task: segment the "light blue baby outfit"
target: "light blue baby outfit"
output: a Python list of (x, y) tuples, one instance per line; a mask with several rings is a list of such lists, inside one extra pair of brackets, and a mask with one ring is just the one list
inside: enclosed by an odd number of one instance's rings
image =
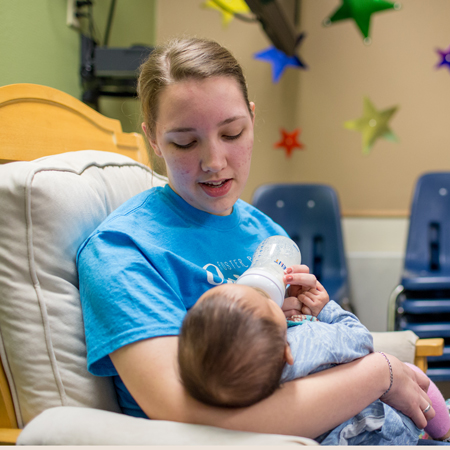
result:
[(144, 192), (129, 200), (110, 215), (80, 247), (77, 258), (80, 284), (80, 294), (86, 335), (88, 368), (91, 373), (101, 376), (114, 376), (119, 402), (125, 414), (142, 417), (147, 417), (131, 396), (116, 371), (108, 355), (122, 346), (144, 339), (161, 336), (178, 335), (184, 316), (202, 294), (214, 286), (234, 281), (251, 265), (251, 257), (261, 241), (272, 235), (286, 235), (285, 231), (264, 214), (245, 202), (238, 200), (231, 215), (225, 216), (212, 215), (191, 207), (167, 185), (163, 188), (155, 188)]
[[(294, 359), (294, 364), (285, 366), (281, 379), (282, 383), (333, 367), (338, 364), (349, 362), (373, 352), (373, 339), (369, 332), (352, 313), (344, 310), (334, 301), (330, 301), (324, 307), (318, 316), (319, 322), (305, 321), (296, 326), (289, 327), (287, 332), (288, 340)], [(421, 431), (408, 417), (380, 401), (377, 400), (355, 416), (329, 432), (325, 433), (316, 439), (323, 445), (416, 445)], [(338, 408), (340, 405), (330, 405), (330, 408)]]

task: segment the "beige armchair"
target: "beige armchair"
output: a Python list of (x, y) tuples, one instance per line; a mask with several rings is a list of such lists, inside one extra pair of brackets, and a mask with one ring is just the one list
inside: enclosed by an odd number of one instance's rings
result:
[[(3, 163), (0, 167), (0, 443), (35, 445), (113, 445), (200, 445), (205, 444), (238, 445), (315, 445), (314, 441), (299, 437), (237, 432), (211, 427), (132, 418), (122, 415), (116, 400), (111, 379), (94, 377), (86, 371), (86, 352), (75, 262), (76, 251), (85, 238), (116, 208), (130, 197), (153, 186), (165, 184), (167, 180), (142, 163), (147, 161), (145, 144), (140, 134), (122, 132), (119, 122), (105, 117), (68, 95), (48, 87), (25, 84), (0, 87), (0, 159)], [(395, 354), (401, 348), (407, 352), (401, 357), (426, 369), (426, 355), (442, 353), (443, 342), (435, 340), (424, 342), (412, 333), (382, 333), (375, 337), (382, 349)]]

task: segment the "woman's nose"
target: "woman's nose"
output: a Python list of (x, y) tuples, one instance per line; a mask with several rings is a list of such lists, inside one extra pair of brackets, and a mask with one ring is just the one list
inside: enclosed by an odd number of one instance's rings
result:
[(207, 145), (206, 145), (204, 149), (202, 150), (201, 167), (204, 172), (213, 172), (215, 173), (219, 172), (227, 166), (226, 152), (222, 149), (220, 144), (216, 143), (212, 143)]

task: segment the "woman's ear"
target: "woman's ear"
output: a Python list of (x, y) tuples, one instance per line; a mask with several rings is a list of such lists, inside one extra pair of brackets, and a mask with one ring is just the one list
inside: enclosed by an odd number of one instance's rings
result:
[(156, 140), (152, 139), (152, 138), (146, 124), (143, 122), (141, 125), (143, 131), (147, 139), (154, 151), (157, 156), (161, 158), (162, 154), (156, 142)]
[(284, 354), (285, 360), (287, 364), (292, 365), (294, 364), (294, 361), (292, 353), (290, 347), (288, 343), (286, 343)]
[(255, 118), (255, 106), (254, 102), (250, 102), (250, 108), (252, 112), (252, 122), (254, 126)]

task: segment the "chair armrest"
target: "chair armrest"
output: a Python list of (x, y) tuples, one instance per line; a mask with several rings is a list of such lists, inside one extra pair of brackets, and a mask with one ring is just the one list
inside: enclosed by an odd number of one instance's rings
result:
[(375, 351), (381, 351), (392, 355), (398, 358), (400, 361), (415, 364), (416, 343), (419, 337), (414, 332), (407, 330), (408, 331), (386, 332), (372, 332), (373, 342)]
[(427, 358), (429, 356), (439, 356), (443, 354), (444, 344), (444, 338), (429, 338), (427, 339), (418, 339), (416, 343), (416, 347), (414, 364), (418, 367), (425, 373), (428, 367)]
[(1, 358), (0, 359), (0, 429), (17, 429), (18, 426), (15, 414), (13, 402), (9, 385), (3, 368)]
[(98, 445), (107, 446), (118, 445), (130, 447), (135, 445), (146, 446), (203, 446), (264, 446), (277, 447), (287, 445), (319, 445), (313, 440), (301, 437), (254, 433), (229, 430), (210, 426), (189, 424), (158, 420), (149, 420), (91, 408), (79, 407), (60, 407), (49, 408), (31, 420), (24, 428), (18, 440), (18, 445), (62, 445), (66, 446), (83, 445)]
[(1, 358), (0, 359), (0, 445), (14, 445), (16, 442), (18, 437), (22, 430), (18, 428), (17, 421), (15, 415), (13, 402), (9, 385), (2, 365)]
[(382, 351), (394, 355), (402, 361), (414, 364), (426, 373), (427, 367), (427, 356), (438, 356), (443, 354), (444, 340), (440, 338), (419, 339), (414, 332), (407, 330), (408, 331), (384, 332), (376, 332), (372, 333), (374, 341), (374, 347), (375, 351)]
[(20, 429), (16, 429), (0, 428), (0, 445), (13, 445), (17, 442), (18, 437), (22, 430)]

